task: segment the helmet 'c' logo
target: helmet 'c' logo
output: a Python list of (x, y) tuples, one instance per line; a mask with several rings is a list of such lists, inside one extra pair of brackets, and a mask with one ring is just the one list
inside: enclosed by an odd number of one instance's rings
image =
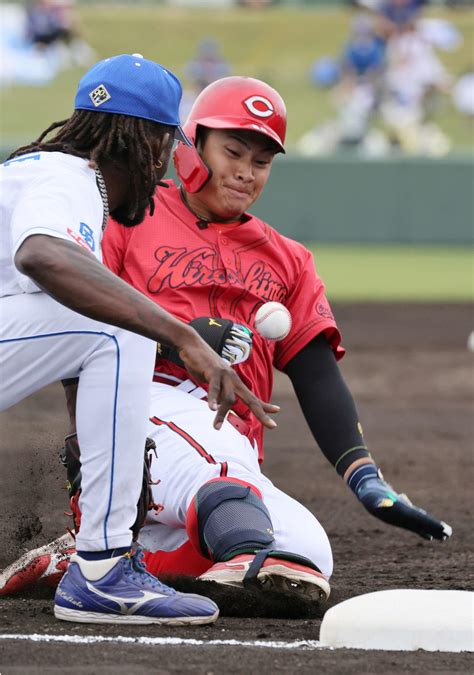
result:
[(266, 118), (271, 116), (274, 112), (274, 107), (272, 103), (266, 98), (262, 96), (255, 95), (248, 98), (243, 102), (245, 106), (251, 114), (260, 118)]

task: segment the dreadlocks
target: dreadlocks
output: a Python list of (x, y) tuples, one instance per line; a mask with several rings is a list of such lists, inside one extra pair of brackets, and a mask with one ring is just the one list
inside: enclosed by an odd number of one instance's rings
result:
[[(126, 165), (130, 182), (130, 200), (128, 205), (128, 215), (131, 220), (135, 217), (143, 200), (144, 193), (149, 196), (150, 209), (153, 214), (153, 202), (152, 195), (156, 184), (154, 160), (151, 139), (164, 136), (168, 131), (173, 137), (175, 128), (140, 118), (125, 115), (81, 110), (76, 110), (70, 118), (52, 123), (34, 142), (19, 148), (10, 155), (9, 159), (36, 151), (61, 152), (87, 159), (99, 166), (102, 160), (120, 160)], [(51, 139), (44, 140), (51, 132), (60, 129)]]

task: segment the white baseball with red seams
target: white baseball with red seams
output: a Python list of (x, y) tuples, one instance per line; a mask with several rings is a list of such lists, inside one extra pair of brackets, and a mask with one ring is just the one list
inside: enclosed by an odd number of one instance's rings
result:
[(290, 333), (292, 322), (291, 315), (288, 309), (282, 304), (278, 302), (272, 301), (264, 304), (256, 312), (254, 325), (259, 334), (267, 339), (277, 341), (284, 339)]

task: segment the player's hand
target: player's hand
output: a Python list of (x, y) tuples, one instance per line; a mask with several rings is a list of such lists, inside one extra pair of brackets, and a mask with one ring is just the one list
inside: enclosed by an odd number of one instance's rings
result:
[(387, 523), (410, 530), (424, 538), (430, 540), (435, 539), (444, 540), (451, 536), (453, 530), (448, 524), (433, 517), (422, 509), (413, 505), (405, 494), (397, 494), (390, 485), (379, 476), (365, 479), (355, 491), (356, 495), (368, 511), (376, 517)]
[(198, 381), (208, 382), (208, 404), (210, 409), (217, 412), (214, 422), (214, 428), (220, 429), (227, 413), (235, 403), (237, 397), (243, 401), (262, 424), (268, 428), (277, 427), (276, 422), (268, 415), (280, 411), (279, 406), (263, 402), (250, 391), (227, 362), (220, 356), (200, 338), (186, 344), (179, 349), (179, 355), (189, 373)]

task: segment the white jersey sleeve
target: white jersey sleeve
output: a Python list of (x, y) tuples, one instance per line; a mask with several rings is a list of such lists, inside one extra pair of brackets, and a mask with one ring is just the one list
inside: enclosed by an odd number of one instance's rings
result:
[[(17, 195), (17, 199), (10, 212), (10, 240), (12, 260), (22, 244), (28, 237), (39, 234), (61, 238), (81, 246), (101, 260), (101, 247), (103, 208), (101, 197), (96, 184), (94, 171), (89, 167), (87, 161), (58, 153), (41, 153), (40, 161), (30, 161), (32, 172), (25, 159), (23, 166), (12, 167), (22, 185)], [(40, 290), (34, 282), (14, 268), (17, 282), (22, 292), (35, 292)]]

